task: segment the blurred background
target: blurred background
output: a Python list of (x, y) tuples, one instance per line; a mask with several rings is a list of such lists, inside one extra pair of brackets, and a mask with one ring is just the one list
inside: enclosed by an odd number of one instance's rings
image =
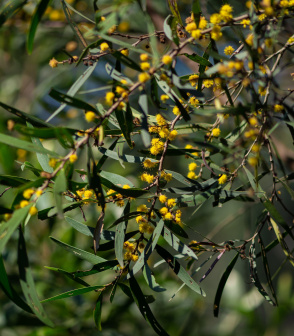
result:
[[(287, 336), (293, 335), (294, 321), (294, 302), (293, 267), (286, 262), (284, 252), (277, 246), (268, 255), (272, 276), (278, 270), (273, 282), (278, 296), (278, 307), (273, 307), (266, 302), (251, 283), (248, 262), (239, 259), (226, 285), (222, 299), (219, 318), (213, 317), (213, 304), (217, 286), (224, 270), (235, 254), (227, 252), (210, 275), (201, 285), (207, 294), (205, 299), (185, 287), (170, 300), (181, 284), (164, 263), (153, 270), (159, 284), (167, 289), (161, 293), (152, 292), (140, 277), (144, 294), (153, 295), (156, 300), (150, 306), (154, 314), (170, 335), (201, 335), (205, 336), (246, 335)], [(26, 49), (26, 39), (31, 17), (38, 2), (31, 0), (1, 27), (0, 42), (0, 101), (45, 120), (59, 107), (58, 103), (48, 96), (51, 86), (65, 93), (86, 68), (82, 63), (77, 67), (68, 64), (60, 65), (56, 69), (49, 68), (49, 60), (54, 57), (59, 61), (68, 60), (68, 54), (78, 56), (84, 49), (67, 23), (60, 1), (52, 1), (37, 31), (32, 54), (28, 55)], [(31, 315), (25, 313), (8, 300), (0, 290), (0, 336), (92, 335), (115, 336), (140, 335), (145, 336), (154, 335), (153, 331), (142, 317), (135, 304), (118, 289), (112, 305), (105, 294), (102, 312), (102, 332), (98, 332), (93, 323), (93, 311), (97, 297), (95, 292), (68, 299), (45, 303), (44, 307), (56, 326), (55, 330), (47, 327)], [(89, 264), (64, 251), (48, 238), (52, 236), (68, 244), (91, 251), (92, 240), (77, 232), (64, 221), (55, 217), (44, 221), (32, 218), (26, 230), (27, 248), (39, 297), (43, 299), (77, 288), (77, 284), (59, 273), (48, 270), (44, 266), (59, 267), (69, 272), (89, 268)], [(184, 212), (185, 229), (191, 238), (200, 241), (206, 236), (218, 243), (230, 240), (250, 238), (255, 230), (257, 217), (263, 209), (259, 203), (228, 202), (221, 207), (213, 207), (212, 201), (207, 203), (193, 215), (193, 210)], [(112, 18), (117, 26), (117, 31), (123, 34), (139, 35), (147, 32), (143, 16), (136, 1), (106, 1), (98, 0), (97, 4), (103, 16)], [(77, 96), (89, 103), (102, 103), (106, 91), (111, 88), (110, 79), (105, 70), (105, 63), (115, 64), (113, 57), (100, 58), (96, 68)], [(0, 144), (0, 173), (33, 179), (32, 171), (21, 169), (23, 161), (29, 161), (39, 168), (35, 155)], [(97, 39), (91, 31), (95, 24), (93, 1), (67, 0), (68, 4), (83, 15), (71, 11), (72, 16), (89, 44)], [(21, 291), (18, 280), (17, 255), (17, 233), (9, 241), (3, 257), (11, 283), (17, 291)], [(50, 123), (57, 125), (80, 129), (88, 129), (83, 111), (67, 107)], [(293, 152), (290, 148), (292, 140), (287, 128), (281, 124), (272, 135), (277, 141), (288, 173), (293, 170)], [(162, 0), (147, 1), (147, 7), (157, 31), (162, 29), (164, 20), (170, 12), (166, 1)], [(105, 165), (105, 171), (118, 172), (137, 185), (141, 167), (126, 163), (124, 168), (119, 162), (109, 159)], [(294, 86), (290, 74), (293, 70), (293, 55), (289, 52), (285, 54), (278, 80), (282, 91)], [(276, 50), (293, 34), (293, 18), (284, 21), (283, 28), (277, 37)], [(188, 162), (185, 158), (172, 158), (166, 161), (166, 168), (186, 174)], [(217, 43), (221, 54), (228, 43), (236, 48), (241, 41), (226, 28), (222, 39)], [(104, 284), (113, 280), (114, 271), (107, 271), (85, 279), (91, 284)], [(219, 10), (220, 2), (215, 0), (200, 1), (202, 12), (206, 17)], [(180, 76), (197, 72), (197, 67), (181, 58), (176, 69)], [(88, 205), (86, 211), (87, 225), (95, 226), (100, 211), (93, 205)], [(1, 108), (0, 121), (0, 131), (7, 134), (7, 120), (18, 120)], [(105, 222), (106, 229), (123, 211), (116, 206), (110, 207)], [(183, 0), (177, 2), (183, 20), (190, 15), (191, 0)], [(234, 16), (240, 15), (246, 11), (245, 1), (228, 1), (234, 7)], [(39, 210), (54, 204), (53, 196), (47, 192), (38, 203)], [(16, 193), (10, 189), (0, 200), (1, 205), (10, 207)], [(46, 140), (43, 145), (49, 149), (57, 149), (61, 155), (67, 152), (55, 142)], [(263, 234), (265, 246), (275, 238), (274, 233), (265, 228)], [(281, 197), (287, 207), (293, 207), (293, 202), (285, 191), (281, 189)], [(262, 186), (265, 191), (271, 192), (272, 181), (269, 177), (262, 180)], [(267, 283), (262, 263), (258, 259), (258, 269), (261, 282)], [(84, 221), (80, 210), (73, 210), (67, 216)], [(163, 54), (170, 46), (169, 42), (158, 43), (159, 53)], [(128, 69), (124, 73), (131, 78), (136, 78), (136, 71)], [(209, 267), (209, 263), (194, 278), (198, 281)], [(197, 117), (196, 122), (213, 122), (212, 118)], [(76, 168), (84, 168), (84, 159), (81, 155)], [(292, 217), (280, 209), (288, 223), (292, 222)], [(191, 138), (183, 136), (178, 140), (190, 144)], [(150, 49), (147, 40), (140, 44), (141, 48)], [(138, 54), (131, 52), (129, 57), (138, 61)], [(149, 263), (153, 264), (158, 260), (153, 255)], [(100, 255), (108, 259), (111, 254), (106, 252)], [(195, 51), (203, 50), (204, 45), (195, 47)], [(286, 102), (293, 107), (293, 101), (290, 97)], [(80, 175), (76, 174), (75, 179), (81, 183)], [(1, 6), (9, 2), (1, 0)], [(0, 193), (4, 190), (5, 186), (0, 186)], [(139, 138), (135, 145), (140, 148)], [(136, 101), (137, 96), (133, 95), (132, 101)], [(291, 242), (287, 241), (291, 250)]]

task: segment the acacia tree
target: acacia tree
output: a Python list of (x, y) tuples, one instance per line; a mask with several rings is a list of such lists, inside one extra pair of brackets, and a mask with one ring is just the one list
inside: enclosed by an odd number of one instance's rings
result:
[[(0, 106), (15, 117), (7, 119), (7, 130), (0, 133), (0, 143), (18, 149), (18, 159), (31, 151), (31, 161), (21, 162), (21, 169), (27, 177), (2, 174), (0, 252), (4, 253), (0, 265), (0, 285), (9, 299), (25, 311), (35, 315), (45, 324), (53, 326), (52, 318), (47, 315), (38, 297), (28, 258), (25, 237), (29, 227), (45, 220), (49, 223), (62, 222), (87, 237), (87, 251), (52, 237), (52, 244), (57, 244), (60, 254), (62, 248), (94, 266), (90, 269), (69, 271), (65, 262), (64, 268), (49, 267), (76, 282), (79, 287), (46, 299), (41, 302), (65, 299), (92, 291), (96, 292), (94, 323), (101, 329), (102, 302), (124, 294), (136, 303), (141, 313), (158, 335), (168, 334), (155, 318), (149, 306), (153, 296), (143, 294), (144, 282), (150, 287), (149, 293), (166, 291), (156, 280), (159, 265), (166, 264), (182, 283), (191, 290), (191, 295), (206, 295), (200, 285), (210, 274), (222, 256), (229, 254), (231, 258), (220, 279), (214, 301), (214, 315), (218, 316), (223, 289), (237, 261), (248, 265), (250, 279), (262, 296), (274, 306), (278, 300), (270, 270), (273, 266), (266, 256), (275, 247), (283, 250), (286, 261), (294, 266), (294, 259), (285, 239), (294, 240), (290, 219), (293, 213), (281, 195), (282, 190), (294, 198), (290, 183), (293, 178), (283, 156), (272, 135), (283, 124), (294, 137), (293, 110), (290, 105), (293, 89), (284, 89), (279, 79), (281, 73), (291, 78), (288, 59), (294, 39), (287, 27), (293, 13), (294, 1), (248, 1), (244, 12), (237, 14), (228, 2), (209, 13), (201, 8), (200, 1), (195, 0), (187, 10), (191, 14), (185, 18), (174, 0), (168, 0), (170, 14), (164, 19), (163, 30), (154, 29), (151, 4), (140, 1), (93, 2), (93, 8), (87, 17), (76, 9), (73, 1), (56, 1), (40, 0), (31, 18), (27, 39), (27, 52), (32, 53), (37, 27), (47, 20), (57, 22), (65, 19), (82, 47), (82, 51), (71, 55), (78, 42), (68, 44), (66, 59), (56, 54), (48, 61), (53, 71), (63, 68), (71, 72), (74, 66), (83, 71), (65, 93), (56, 88), (49, 90), (49, 97), (61, 104), (47, 119), (19, 110), (0, 101)], [(199, 240), (195, 241), (195, 223), (200, 207), (217, 207), (237, 201), (253, 207), (260, 203), (249, 231), (233, 240), (221, 241), (216, 235), (212, 240), (206, 232), (198, 232)], [(18, 234), (17, 260), (22, 295), (13, 289), (3, 263), (14, 246), (6, 243)], [(27, 1), (14, 0), (3, 7), (0, 16), (1, 25), (8, 26)], [(107, 86), (81, 91), (82, 87), (101, 71), (102, 66), (107, 72)], [(80, 127), (70, 128), (60, 116), (69, 106), (77, 109)], [(144, 23), (143, 32), (132, 30), (132, 22), (124, 19), (130, 11), (139, 11)], [(262, 283), (257, 274), (257, 263), (261, 260), (267, 283)], [(111, 269), (111, 282), (99, 283), (100, 273)], [(181, 62), (193, 69), (182, 76), (178, 75)], [(80, 17), (92, 23), (81, 32)], [(133, 165), (131, 178), (126, 178), (126, 167)], [(12, 205), (4, 199), (14, 189)], [(96, 227), (89, 226), (88, 217), (96, 218)], [(104, 98), (90, 95), (104, 90)], [(105, 171), (105, 164), (114, 161), (121, 165), (107, 165), (109, 171)], [(91, 275), (91, 284), (81, 279)], [(228, 43), (233, 34), (238, 39)]]

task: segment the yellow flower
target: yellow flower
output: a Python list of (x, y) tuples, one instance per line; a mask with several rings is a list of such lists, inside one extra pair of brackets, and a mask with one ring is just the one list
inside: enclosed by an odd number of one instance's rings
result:
[(213, 86), (214, 82), (213, 80), (205, 79), (203, 82), (204, 87), (209, 88)]
[(135, 249), (135, 244), (131, 243), (128, 241), (126, 241), (125, 243), (124, 241), (123, 248), (130, 252), (133, 252)]
[(231, 13), (232, 13), (233, 9), (230, 5), (226, 4), (222, 6), (220, 10), (220, 15), (222, 19), (226, 22), (231, 21), (233, 17)]
[(249, 165), (253, 166), (254, 167), (258, 165), (258, 158), (256, 157), (251, 157), (247, 159), (249, 160), (248, 161)]
[(34, 194), (34, 190), (32, 189), (26, 189), (23, 193), (23, 197), (26, 199), (30, 199), (33, 194)]
[(118, 200), (116, 203), (117, 206), (122, 207), (124, 206), (124, 200)]
[(53, 168), (55, 168), (57, 161), (56, 159), (52, 158), (49, 160), (49, 166)]
[(59, 62), (54, 58), (52, 58), (49, 62), (49, 66), (53, 68), (56, 68), (58, 66)]
[(196, 107), (199, 103), (199, 101), (200, 100), (196, 99), (197, 98), (193, 96), (189, 98), (189, 102), (191, 105)]
[(165, 173), (163, 170), (161, 173), (161, 176), (165, 181), (170, 182), (172, 179), (172, 174), (170, 173)]
[(38, 213), (38, 211), (36, 207), (34, 206), (32, 206), (29, 210), (29, 214), (32, 216)]
[(197, 29), (196, 23), (194, 22), (192, 22), (188, 24), (187, 25), (185, 28), (186, 31), (188, 32), (192, 32), (192, 31)]
[(20, 203), (20, 208), (22, 208), (26, 207), (29, 203), (27, 200), (22, 200)]
[(253, 117), (252, 117), (250, 118), (249, 119), (249, 123), (251, 126), (255, 126), (258, 125), (258, 121), (257, 118)]
[(276, 113), (282, 112), (284, 108), (283, 105), (276, 104), (275, 106), (274, 104), (274, 112), (278, 112)]
[(161, 138), (167, 138), (169, 135), (169, 129), (168, 131), (167, 127), (163, 127), (159, 132), (160, 133), (158, 133)]
[(243, 24), (243, 27), (246, 28), (246, 26), (251, 24), (250, 20), (248, 19), (244, 19), (239, 23)]
[(260, 144), (254, 144), (252, 147), (252, 152), (257, 153), (260, 151), (260, 146), (261, 148)]
[(160, 96), (161, 102), (162, 100), (164, 104), (169, 98), (169, 96), (165, 94), (163, 94)]
[(148, 62), (143, 62), (140, 64), (140, 68), (144, 71), (146, 71), (150, 69), (150, 63)]
[(147, 54), (142, 54), (140, 55), (140, 59), (143, 63), (144, 62), (148, 61), (149, 57), (149, 55)]
[(137, 211), (142, 212), (147, 212), (148, 211), (148, 207), (144, 204), (142, 204), (137, 207)]
[(258, 92), (261, 96), (265, 96), (267, 91), (267, 89), (261, 86), (258, 88)]
[(84, 194), (83, 198), (86, 199), (88, 199), (92, 197), (93, 196), (93, 192), (90, 190), (86, 190), (84, 193)]
[(289, 38), (287, 42), (288, 44), (292, 44), (294, 41), (294, 36), (293, 36)]
[(207, 21), (206, 21), (205, 17), (201, 17), (200, 19), (198, 28), (201, 29), (205, 29), (207, 25)]
[(107, 105), (111, 105), (113, 104), (113, 100), (115, 96), (116, 95), (112, 92), (107, 92), (105, 98), (106, 103)]
[(249, 46), (253, 46), (253, 34), (249, 34), (246, 38), (245, 41)]
[(217, 13), (213, 13), (215, 14), (212, 14), (210, 18), (210, 22), (214, 25), (216, 25), (220, 23), (221, 21), (221, 16)]
[(173, 111), (172, 109), (173, 114), (178, 115), (180, 115), (180, 109), (176, 106), (174, 106)]
[(120, 51), (122, 55), (123, 54), (125, 56), (129, 56), (129, 50), (126, 48)]
[(167, 202), (167, 206), (170, 208), (174, 207), (176, 204), (176, 200), (174, 199), (168, 199)]
[(159, 211), (161, 215), (166, 215), (168, 212), (168, 208), (166, 207), (164, 207), (159, 210)]
[(196, 179), (196, 175), (194, 171), (189, 171), (187, 175), (188, 178), (191, 179)]
[(146, 219), (141, 215), (140, 215), (136, 217), (136, 221), (138, 224), (146, 222)]
[(169, 134), (168, 139), (171, 141), (173, 141), (176, 137), (178, 133), (176, 130), (172, 130)]
[(194, 30), (191, 32), (191, 35), (195, 40), (200, 38), (202, 34), (200, 30), (198, 29)]
[(162, 57), (162, 61), (165, 65), (169, 65), (171, 64), (173, 59), (172, 58), (170, 55), (165, 55)]
[(216, 41), (219, 40), (222, 35), (221, 28), (219, 25), (215, 25), (212, 29), (211, 34), (211, 38)]
[(35, 193), (37, 197), (41, 196), (43, 192), (43, 190), (42, 189), (38, 189)]
[(164, 126), (166, 125), (166, 121), (162, 115), (161, 114), (157, 114), (156, 117), (156, 121), (159, 126)]
[(72, 163), (74, 163), (76, 160), (77, 162), (78, 156), (75, 154), (71, 154), (69, 157), (69, 161)]
[(192, 86), (196, 86), (198, 82), (199, 76), (198, 74), (194, 74), (189, 76), (189, 81), (191, 85)]
[(165, 195), (161, 195), (159, 196), (159, 200), (161, 203), (165, 203), (167, 201), (167, 197)]
[(146, 182), (150, 184), (151, 183), (154, 181), (154, 175), (149, 174), (147, 173), (143, 173), (140, 178), (141, 178), (141, 180)]
[(193, 162), (191, 163), (190, 163), (188, 167), (189, 169), (189, 171), (195, 171), (197, 167), (197, 163)]
[(90, 111), (88, 111), (87, 113), (86, 111), (85, 118), (87, 122), (91, 122), (95, 120), (96, 118), (96, 114), (94, 112)]
[(126, 252), (124, 255), (124, 260), (132, 260), (132, 253), (130, 252)]
[(221, 130), (218, 128), (214, 128), (212, 131), (212, 136), (217, 137), (221, 134)]
[(169, 212), (168, 213), (164, 215), (164, 219), (167, 220), (172, 220), (173, 219), (173, 215)]
[(144, 72), (145, 73), (140, 73), (138, 77), (139, 81), (139, 82), (143, 83), (147, 82), (150, 78), (150, 75), (148, 73)]
[(219, 184), (225, 184), (227, 180), (227, 175), (224, 174), (220, 176), (218, 180)]
[(100, 48), (101, 52), (106, 51), (110, 49), (109, 45), (105, 42), (103, 42), (102, 44), (101, 42)]
[(228, 45), (230, 46), (228, 46), (224, 49), (224, 53), (227, 55), (232, 55), (235, 50), (232, 46)]
[(129, 22), (125, 21), (122, 21), (118, 26), (118, 30), (121, 32), (127, 32), (129, 30), (130, 26)]
[(132, 254), (131, 259), (132, 261), (136, 262), (138, 260), (139, 256), (134, 254)]

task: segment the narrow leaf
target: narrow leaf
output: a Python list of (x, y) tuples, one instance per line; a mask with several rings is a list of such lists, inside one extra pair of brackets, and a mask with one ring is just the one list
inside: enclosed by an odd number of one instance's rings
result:
[(101, 323), (102, 305), (103, 296), (103, 292), (101, 292), (96, 302), (95, 308), (93, 312), (94, 321), (97, 328), (100, 332), (102, 330)]

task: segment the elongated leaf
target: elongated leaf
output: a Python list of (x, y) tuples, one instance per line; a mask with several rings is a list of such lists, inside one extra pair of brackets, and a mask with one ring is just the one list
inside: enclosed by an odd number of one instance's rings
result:
[(67, 250), (75, 255), (81, 259), (85, 260), (92, 264), (98, 264), (102, 262), (106, 262), (107, 260), (98, 256), (75, 247), (62, 242), (52, 237), (50, 237), (51, 240), (56, 243), (63, 248)]
[(93, 312), (94, 321), (97, 328), (100, 332), (102, 330), (101, 323), (102, 306), (103, 296), (103, 292), (101, 292), (96, 302), (95, 308)]
[(211, 188), (211, 190), (207, 190), (207, 191), (197, 195), (184, 195), (180, 197), (176, 198), (178, 208), (179, 207), (197, 207), (205, 202), (213, 196), (217, 189), (218, 188)]
[(161, 257), (166, 261), (168, 265), (174, 272), (178, 277), (181, 280), (190, 288), (197, 293), (205, 297), (206, 295), (205, 293), (200, 287), (191, 277), (173, 256), (167, 251), (161, 247), (162, 246), (156, 245), (156, 250)]
[(130, 287), (130, 288), (133, 298), (137, 305), (141, 313), (145, 320), (149, 321), (148, 322), (156, 333), (161, 336), (169, 336), (166, 332), (157, 321), (154, 316), (146, 300), (142, 291), (135, 278), (133, 277), (129, 279)]
[(89, 287), (90, 285), (84, 281), (76, 277), (73, 274), (66, 271), (62, 269), (53, 267), (43, 266), (47, 269), (58, 272), (64, 275), (74, 281), (86, 287)]
[(118, 108), (115, 112), (116, 118), (119, 124), (121, 130), (123, 134), (126, 141), (130, 148), (133, 148), (133, 146), (131, 138), (130, 131), (127, 127), (127, 122), (125, 112), (122, 110), (118, 110)]
[[(91, 75), (94, 71), (98, 63), (97, 61), (94, 65), (88, 68), (74, 83), (69, 90), (68, 89), (67, 95), (73, 97), (87, 80)], [(68, 105), (63, 103), (46, 121), (47, 122), (49, 121), (59, 114), (59, 113)]]
[(218, 317), (219, 310), (221, 298), (222, 296), (223, 290), (228, 279), (230, 275), (230, 274), (234, 267), (238, 258), (239, 254), (237, 253), (234, 258), (233, 258), (223, 274), (219, 283), (216, 294), (214, 302), (214, 307), (213, 309), (215, 318), (216, 317)]
[(28, 0), (11, 0), (13, 1), (9, 1), (4, 7), (1, 7), (0, 16), (0, 27), (4, 24), (6, 20), (12, 16), (28, 2)]
[(108, 260), (110, 261), (101, 262), (93, 266), (92, 269), (89, 270), (72, 272), (72, 275), (75, 277), (83, 277), (95, 274), (102, 272), (106, 270), (112, 269), (116, 270), (116, 271), (120, 269), (119, 265), (117, 260)]
[[(124, 258), (123, 249), (125, 234), (128, 222), (127, 220), (122, 222), (116, 226), (115, 243), (115, 254), (118, 261), (122, 268), (123, 268), (124, 265), (123, 260)], [(128, 202), (124, 209), (124, 213), (123, 211), (124, 216), (128, 215), (130, 212), (130, 202)]]
[(46, 154), (47, 154), (53, 157), (58, 158), (59, 156), (58, 154), (52, 151), (48, 150), (43, 147), (40, 147), (30, 142), (18, 139), (4, 134), (0, 134), (0, 142), (10, 146), (26, 150), (26, 151), (39, 153)]
[(249, 258), (250, 268), (250, 273), (251, 279), (254, 284), (260, 293), (266, 300), (267, 301), (274, 306), (275, 306), (275, 304), (268, 295), (266, 291), (264, 289), (258, 277), (257, 272), (257, 268), (255, 250), (255, 243), (254, 239), (253, 239), (249, 249), (249, 254), (250, 260)]
[(24, 120), (24, 121), (29, 122), (33, 125), (37, 127), (46, 127), (50, 128), (53, 127), (53, 126), (36, 117), (29, 114), (16, 109), (1, 102), (0, 101), (0, 106), (6, 110), (7, 111), (19, 117)]
[(0, 175), (0, 185), (2, 185), (14, 187), (18, 187), (27, 183), (31, 181), (20, 177), (7, 175)]
[(11, 283), (7, 275), (4, 264), (2, 256), (0, 256), (0, 286), (3, 291), (11, 301), (17, 305), (19, 307), (29, 313), (33, 313), (31, 309), (27, 304), (17, 293), (11, 285)]
[(177, 97), (173, 95), (174, 100), (177, 107), (178, 107), (183, 118), (186, 122), (190, 120), (191, 119), (187, 111), (180, 102), (178, 98)]
[(129, 78), (125, 76), (121, 73), (118, 71), (108, 63), (105, 66), (106, 71), (110, 77), (111, 76), (114, 79), (118, 81), (119, 82), (123, 81), (121, 80), (126, 80), (128, 84), (133, 84), (133, 83)]
[(162, 287), (157, 283), (155, 278), (153, 274), (152, 273), (151, 269), (149, 267), (147, 262), (144, 266), (143, 270), (143, 274), (146, 281), (149, 286), (153, 291), (157, 292), (161, 292), (166, 291), (166, 289)]
[(185, 53), (181, 55), (184, 55), (191, 60), (197, 63), (206, 67), (207, 66), (212, 66), (212, 65), (206, 58), (202, 57), (195, 53), (191, 54), (190, 54)]
[(59, 215), (63, 215), (62, 200), (62, 193), (66, 191), (67, 185), (67, 181), (65, 175), (64, 169), (62, 169), (58, 174), (57, 178), (55, 180), (53, 191), (55, 199), (56, 205)]
[(280, 225), (281, 225), (284, 230), (287, 231), (291, 238), (294, 240), (294, 236), (292, 232), (282, 216), (278, 211), (274, 205), (268, 200), (266, 200), (262, 203), (269, 212), (272, 218)]
[(148, 104), (148, 99), (147, 94), (143, 91), (139, 98), (139, 100), (138, 102), (141, 109), (142, 114), (141, 115), (141, 136), (143, 143), (145, 147), (149, 147), (151, 142), (151, 138), (148, 129), (148, 117), (149, 113)]
[(92, 286), (74, 290), (63, 293), (47, 299), (41, 301), (41, 302), (56, 301), (54, 300), (64, 299), (75, 296), (84, 294), (95, 290), (104, 288), (104, 286), (100, 286), (96, 285), (97, 286)]
[(190, 256), (191, 257), (196, 260), (198, 260), (198, 258), (194, 252), (186, 245), (182, 242), (170, 231), (165, 227), (164, 227), (162, 235), (169, 245), (173, 247), (176, 251), (184, 255)]
[(19, 231), (18, 254), (18, 264), (20, 276), (20, 282), (22, 289), (24, 295), (28, 304), (37, 317), (44, 323), (52, 328), (54, 326), (44, 310), (39, 300), (35, 286), (31, 270), (29, 264), (24, 237), (21, 228)]
[(117, 60), (121, 62), (128, 67), (137, 71), (142, 72), (142, 70), (139, 65), (130, 58), (124, 55), (120, 52), (116, 51), (115, 50), (112, 54)]
[(33, 50), (33, 44), (35, 35), (37, 28), (38, 25), (42, 18), (42, 17), (46, 10), (51, 0), (41, 0), (36, 9), (32, 17), (29, 31), (28, 35), (27, 46), (28, 54), (31, 54)]
[(176, 19), (171, 15), (167, 15), (169, 16), (165, 19), (163, 27), (165, 35), (172, 41), (177, 45), (179, 45), (179, 38), (177, 34), (177, 26)]
[(134, 276), (147, 262), (149, 258), (156, 246), (158, 240), (161, 234), (164, 224), (163, 220), (160, 220), (157, 224), (157, 225), (145, 247), (132, 269), (127, 276), (128, 279)]
[(29, 205), (23, 208), (19, 209), (14, 212), (12, 216), (7, 222), (3, 222), (0, 227), (0, 254), (2, 254), (6, 244), (14, 232), (23, 220), (24, 220), (28, 213), (30, 208), (31, 208), (32, 204)]
[(276, 222), (271, 218), (270, 220), (272, 225), (274, 229), (274, 231), (281, 246), (285, 255), (286, 255), (290, 263), (294, 266), (294, 258), (291, 253), (282, 235)]
[[(58, 213), (57, 207), (55, 207), (54, 206), (42, 210), (38, 212), (38, 219), (44, 220), (57, 215)], [(62, 207), (62, 212), (65, 213), (65, 212), (70, 211), (78, 207), (79, 207), (84, 203), (81, 201), (77, 202), (73, 202), (69, 204), (63, 204)]]
[(91, 49), (93, 49), (97, 48), (100, 44), (104, 42), (104, 39), (100, 39), (88, 45), (83, 51), (81, 55), (80, 55), (78, 60), (76, 64), (76, 67), (80, 64), (83, 59), (89, 52), (90, 51), (91, 53)]
[[(115, 152), (109, 149), (103, 148), (104, 147), (99, 147), (98, 149), (102, 154), (107, 156), (113, 159), (118, 160), (123, 160), (124, 162), (135, 163), (141, 163), (147, 158), (137, 156), (122, 154), (124, 155), (119, 155)], [(150, 160), (153, 161), (157, 161), (155, 160)]]
[(168, 0), (169, 7), (174, 17), (176, 17), (178, 23), (183, 27), (183, 23), (181, 17), (178, 7), (177, 2), (177, 0)]
[(18, 125), (13, 126), (15, 127), (13, 128), (22, 134), (33, 137), (37, 138), (46, 139), (53, 139), (57, 138), (57, 134), (63, 135), (62, 134), (66, 132), (65, 131), (71, 135), (75, 135), (78, 131), (78, 130), (68, 128), (58, 127), (54, 127), (46, 128), (38, 126), (38, 128), (33, 128), (18, 124)]
[(251, 185), (251, 186), (256, 193), (259, 193), (256, 195), (261, 195), (258, 197), (261, 197), (263, 192), (263, 194), (265, 193), (261, 187), (260, 184), (257, 184), (256, 181), (253, 176), (251, 172), (244, 166), (243, 167), (247, 175), (249, 181)]
[[(202, 78), (205, 71), (206, 67), (205, 65), (200, 64), (199, 69), (199, 75), (198, 86), (197, 91), (201, 92), (202, 88), (203, 78)], [(211, 50), (211, 46), (212, 46), (211, 42), (210, 42), (205, 51), (202, 57), (202, 58), (207, 60), (209, 59), (209, 55)], [(217, 68), (218, 70), (218, 66), (217, 64)]]

